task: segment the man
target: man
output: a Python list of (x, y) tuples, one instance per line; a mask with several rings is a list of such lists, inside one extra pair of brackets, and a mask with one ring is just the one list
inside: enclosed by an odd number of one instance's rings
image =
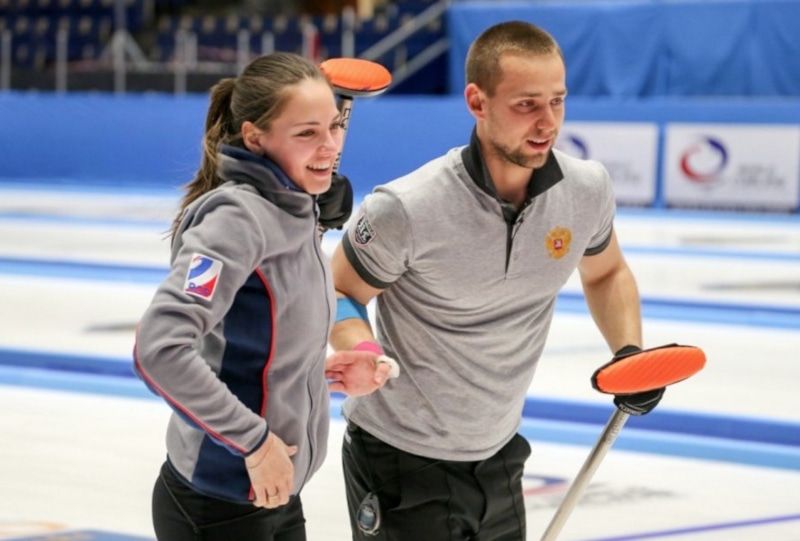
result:
[[(613, 352), (637, 352), (642, 345), (639, 291), (621, 252), (613, 227), (615, 206), (611, 180), (601, 164), (572, 158), (553, 149), (565, 115), (565, 66), (559, 46), (547, 32), (526, 22), (505, 22), (487, 29), (472, 45), (467, 55), (465, 101), (476, 123), (469, 145), (452, 150), (408, 175), (379, 187), (367, 198), (332, 259), (335, 287), (340, 297), (331, 344), (336, 351), (360, 350), (399, 365), (399, 376), (369, 396), (346, 399), (343, 409), (348, 425), (343, 450), (344, 471), (354, 539), (437, 540), (525, 540), (525, 513), (521, 481), (530, 446), (518, 433), (523, 405), (552, 320), (557, 294), (577, 267), (592, 317)], [(615, 397), (618, 407), (639, 416), (653, 409), (664, 392), (660, 391)], [(376, 335), (372, 333), (364, 306), (377, 296)], [(328, 377), (347, 379), (331, 369)]]

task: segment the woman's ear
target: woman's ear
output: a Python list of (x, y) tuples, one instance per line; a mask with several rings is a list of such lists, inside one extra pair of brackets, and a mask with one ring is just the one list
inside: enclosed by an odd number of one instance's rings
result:
[(243, 141), (246, 148), (251, 152), (258, 155), (263, 155), (264, 151), (259, 142), (259, 138), (263, 132), (250, 121), (245, 121), (242, 125), (241, 132)]

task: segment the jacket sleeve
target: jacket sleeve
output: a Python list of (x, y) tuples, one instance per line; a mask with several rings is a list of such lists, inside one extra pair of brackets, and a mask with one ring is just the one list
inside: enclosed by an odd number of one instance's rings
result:
[(202, 429), (216, 442), (236, 454), (245, 456), (260, 446), (268, 434), (267, 421), (242, 403), (220, 379), (198, 349), (199, 341), (218, 325), (229, 309), (238, 290), (256, 267), (267, 242), (260, 232), (264, 230), (252, 212), (232, 195), (223, 193), (205, 199), (187, 215), (173, 249), (171, 269), (168, 276), (157, 289), (138, 326), (134, 351), (134, 370), (150, 389), (159, 395), (186, 421)]

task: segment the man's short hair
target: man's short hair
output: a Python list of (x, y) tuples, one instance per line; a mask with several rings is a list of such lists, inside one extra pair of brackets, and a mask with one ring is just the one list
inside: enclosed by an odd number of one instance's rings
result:
[(490, 95), (493, 94), (502, 76), (502, 72), (499, 60), (503, 54), (538, 55), (558, 54), (563, 59), (563, 53), (554, 38), (547, 32), (538, 26), (522, 21), (509, 21), (494, 25), (479, 35), (471, 45), (467, 55), (465, 69), (467, 83), (473, 83)]

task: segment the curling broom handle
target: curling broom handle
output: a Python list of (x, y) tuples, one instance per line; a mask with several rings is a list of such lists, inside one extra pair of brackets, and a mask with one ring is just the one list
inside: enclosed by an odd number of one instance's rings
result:
[(540, 541), (555, 541), (560, 533), (568, 518), (599, 465), (627, 421), (630, 415), (617, 408), (608, 421), (604, 430), (586, 460), (556, 512)]

